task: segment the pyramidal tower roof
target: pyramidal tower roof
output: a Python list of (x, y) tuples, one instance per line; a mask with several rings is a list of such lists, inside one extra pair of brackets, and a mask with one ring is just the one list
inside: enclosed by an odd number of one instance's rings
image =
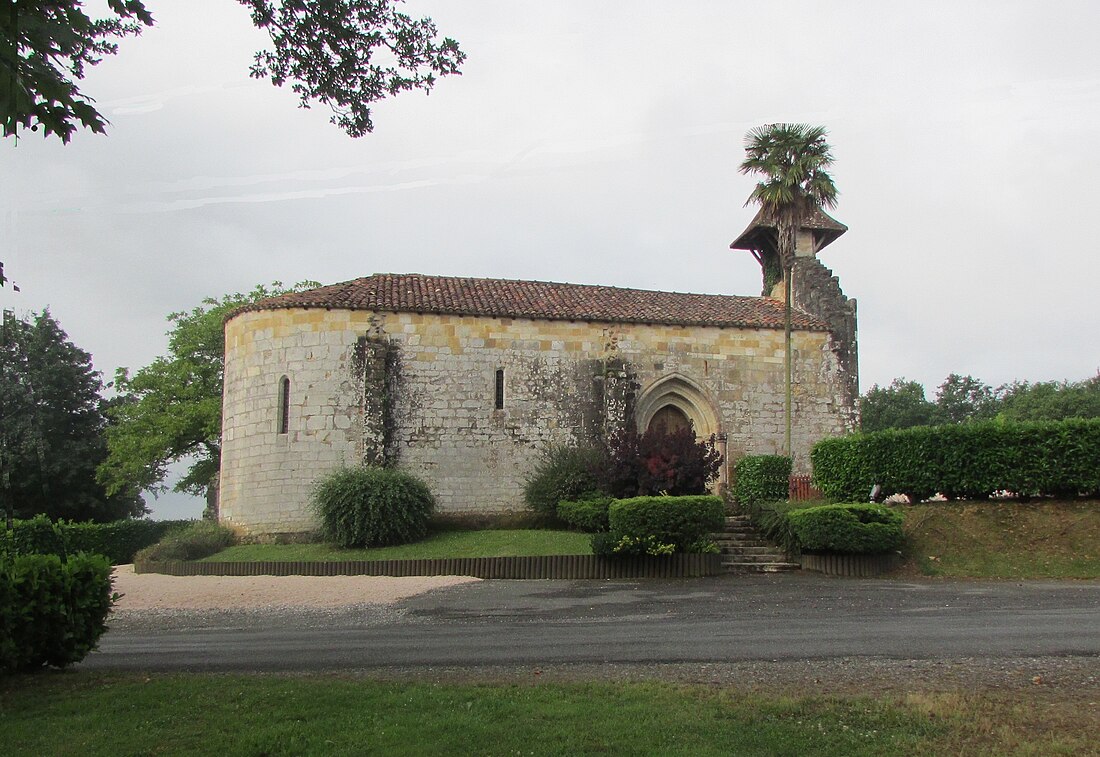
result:
[[(762, 208), (743, 232), (730, 245), (730, 249), (741, 249), (755, 251), (766, 249), (774, 249), (776, 245), (776, 223), (774, 213), (767, 209)], [(802, 220), (801, 228), (810, 232), (813, 236), (815, 253), (819, 251), (834, 241), (848, 230), (847, 226), (835, 220), (821, 209), (816, 207)]]

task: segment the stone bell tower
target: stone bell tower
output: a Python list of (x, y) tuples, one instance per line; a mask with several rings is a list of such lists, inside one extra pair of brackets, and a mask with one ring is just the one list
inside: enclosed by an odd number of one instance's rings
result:
[[(859, 395), (856, 311), (856, 300), (845, 296), (835, 275), (817, 259), (817, 254), (847, 231), (847, 227), (831, 217), (819, 208), (815, 208), (803, 219), (797, 238), (791, 285), (792, 307), (823, 320), (829, 325), (834, 351), (844, 372), (846, 393), (851, 407), (855, 407)], [(783, 268), (778, 250), (777, 228), (773, 215), (762, 209), (739, 237), (730, 244), (730, 248), (749, 250), (761, 265), (764, 285), (762, 295), (780, 300), (784, 299)]]

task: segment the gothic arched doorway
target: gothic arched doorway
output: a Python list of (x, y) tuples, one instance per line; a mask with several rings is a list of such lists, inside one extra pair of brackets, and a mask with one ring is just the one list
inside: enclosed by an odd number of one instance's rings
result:
[(698, 437), (707, 438), (722, 431), (719, 417), (713, 404), (702, 388), (686, 377), (679, 374), (673, 374), (657, 380), (643, 391), (639, 397), (636, 409), (636, 423), (639, 431), (644, 431), (663, 421), (670, 431), (687, 426), (689, 421)]
[(685, 413), (674, 405), (669, 404), (662, 407), (655, 413), (649, 422), (647, 430), (659, 429), (669, 434), (675, 433), (693, 426), (691, 421)]
[[(726, 452), (726, 436), (716, 407), (702, 387), (681, 374), (673, 374), (654, 381), (640, 395), (636, 406), (635, 419), (637, 430), (644, 431), (664, 425), (669, 432), (688, 426), (693, 427), (697, 438), (714, 440), (720, 454), (725, 458)], [(716, 492), (728, 482), (728, 464), (724, 458), (715, 487)]]

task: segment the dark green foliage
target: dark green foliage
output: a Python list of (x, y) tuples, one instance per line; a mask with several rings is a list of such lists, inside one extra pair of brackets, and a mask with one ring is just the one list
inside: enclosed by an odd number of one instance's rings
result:
[(162, 562), (172, 560), (195, 560), (215, 554), (235, 543), (234, 533), (228, 528), (217, 523), (204, 521), (191, 521), (188, 525), (170, 531), (158, 542), (137, 552), (133, 558), (135, 562)]
[(1100, 375), (1078, 382), (1016, 382), (993, 389), (976, 378), (952, 373), (939, 386), (934, 404), (925, 399), (923, 387), (917, 382), (895, 379), (888, 388), (873, 387), (861, 399), (862, 431), (867, 432), (942, 424), (971, 422), (996, 418), (1011, 421), (1052, 421), (1073, 418), (1100, 418)]
[(606, 557), (614, 556), (616, 553), (615, 549), (618, 542), (618, 538), (609, 532), (605, 531), (596, 532), (591, 535), (591, 548), (594, 555)]
[(878, 554), (898, 549), (903, 541), (902, 514), (887, 507), (870, 504), (832, 504), (790, 511), (786, 516), (803, 551), (854, 554)]
[(300, 106), (308, 108), (313, 100), (329, 106), (335, 112), (330, 120), (355, 138), (373, 131), (370, 104), (404, 91), (419, 89), (429, 93), (438, 77), (455, 74), (466, 57), (452, 38), (436, 41), (437, 28), (430, 18), (414, 19), (396, 10), (397, 0), (330, 0), (312, 3), (286, 0), (238, 0), (252, 11), (253, 24), (269, 33), (273, 48), (257, 53), (251, 71), (253, 78), (269, 78), (278, 87), (291, 80), (293, 91), (300, 96)]
[(961, 376), (952, 372), (938, 388), (936, 399), (936, 423), (958, 423), (991, 419), (997, 414), (998, 400), (992, 388), (972, 376)]
[(96, 478), (96, 468), (107, 455), (105, 432), (106, 423), (99, 394), (102, 384), (88, 353), (75, 346), (47, 310), (23, 321), (6, 313), (0, 346), (0, 501), (13, 518), (30, 518), (42, 513), (51, 517), (104, 522), (144, 513), (144, 505), (134, 486), (122, 486), (108, 494)]
[(0, 110), (3, 136), (15, 136), (19, 128), (43, 131), (44, 136), (55, 134), (67, 143), (78, 125), (102, 133), (107, 123), (92, 104), (93, 100), (80, 92), (74, 81), (84, 78), (85, 67), (97, 64), (103, 57), (117, 53), (115, 39), (140, 33), (142, 25), (152, 25), (153, 19), (140, 0), (109, 0), (107, 17), (94, 20), (84, 13), (81, 0), (22, 0), (8, 3), (0, 14)]
[(0, 673), (35, 670), (45, 666), (65, 667), (83, 659), (106, 629), (105, 619), (113, 602), (109, 562), (103, 556), (79, 554), (64, 560), (55, 555), (0, 556)]
[(661, 428), (651, 428), (641, 435), (631, 429), (618, 432), (608, 440), (608, 462), (599, 469), (600, 489), (617, 498), (666, 495), (671, 496), (703, 494), (710, 483), (717, 479), (721, 464), (721, 457), (710, 440), (696, 440), (694, 432), (689, 428), (669, 433)]
[(899, 378), (895, 378), (889, 387), (883, 388), (874, 385), (860, 400), (861, 428), (865, 433), (893, 428), (905, 428), (930, 425), (937, 421), (937, 406), (925, 398), (924, 388), (920, 383)]
[[(273, 49), (256, 53), (251, 76), (270, 79), (277, 87), (289, 82), (304, 108), (317, 101), (333, 109), (332, 121), (355, 138), (373, 130), (369, 105), (386, 97), (417, 88), (429, 93), (438, 77), (457, 74), (466, 56), (452, 39), (437, 40), (437, 29), (430, 18), (415, 19), (397, 11), (398, 0), (328, 0), (319, 3), (296, 0), (237, 0), (250, 11), (253, 25), (269, 33)], [(0, 14), (0, 109), (3, 136), (15, 135), (20, 127), (59, 136), (66, 143), (78, 125), (102, 134), (107, 122), (75, 84), (84, 77), (85, 68), (118, 51), (115, 39), (137, 34), (155, 22), (141, 0), (107, 0), (103, 18), (92, 18), (84, 12), (82, 0), (22, 0), (6, 3)]]
[(69, 553), (84, 552), (105, 555), (114, 565), (132, 562), (137, 552), (156, 543), (168, 534), (189, 528), (193, 521), (184, 520), (170, 521), (157, 521), (132, 519), (100, 524), (92, 523), (67, 523), (60, 525)]
[(603, 496), (574, 501), (564, 500), (558, 503), (557, 513), (559, 518), (566, 523), (582, 531), (591, 532), (598, 532), (607, 531), (609, 527), (609, 508), (614, 498)]
[(735, 476), (734, 495), (738, 503), (742, 505), (756, 503), (780, 501), (788, 498), (791, 467), (792, 463), (789, 457), (771, 455), (744, 456), (735, 466)]
[(45, 515), (40, 515), (31, 519), (13, 521), (13, 530), (5, 532), (6, 551), (13, 555), (50, 554), (65, 557), (68, 552), (66, 542), (60, 526)]
[(913, 502), (941, 493), (950, 498), (983, 498), (995, 491), (1006, 490), (1021, 495), (1068, 495), (1100, 493), (1100, 419), (1023, 423), (989, 422), (894, 430), (823, 440), (812, 451), (815, 485), (831, 499), (861, 500), (867, 498), (874, 483), (881, 485), (883, 495), (907, 494)]
[(1071, 418), (1100, 418), (1100, 375), (1081, 382), (1018, 382), (999, 388), (1000, 401), (998, 408), (1002, 419), (1018, 421), (1061, 420)]
[(706, 545), (710, 534), (721, 529), (725, 516), (725, 505), (719, 497), (706, 495), (670, 497), (648, 496), (613, 501), (609, 509), (609, 525), (610, 541), (620, 544), (624, 537), (644, 545), (653, 542), (662, 545), (671, 545), (676, 552), (698, 551)]
[(435, 507), (435, 500), (425, 483), (414, 476), (400, 470), (365, 466), (338, 468), (319, 480), (311, 496), (311, 504), (320, 520), (322, 538), (341, 547), (364, 547), (400, 544), (418, 540), (427, 535), (427, 526)]
[(783, 267), (778, 253), (769, 249), (761, 251), (761, 264), (763, 275), (763, 284), (761, 295), (765, 297), (771, 297), (774, 287), (783, 281)]
[(792, 461), (785, 456), (761, 455), (743, 457), (735, 467), (734, 495), (739, 507), (749, 516), (755, 526), (769, 539), (778, 544), (791, 555), (797, 553), (798, 546), (786, 516), (787, 511), (798, 506), (787, 502)]
[(570, 501), (601, 492), (597, 471), (606, 466), (606, 455), (601, 448), (590, 446), (550, 446), (540, 457), (532, 473), (526, 482), (524, 492), (525, 501), (535, 512), (556, 517), (558, 503), (564, 500)]
[(54, 522), (42, 515), (29, 520), (16, 520), (11, 531), (6, 534), (5, 545), (10, 554), (52, 554), (60, 556), (82, 552), (105, 555), (114, 565), (132, 562), (136, 552), (155, 543), (171, 531), (186, 527), (191, 521), (120, 520), (108, 523), (82, 523)]

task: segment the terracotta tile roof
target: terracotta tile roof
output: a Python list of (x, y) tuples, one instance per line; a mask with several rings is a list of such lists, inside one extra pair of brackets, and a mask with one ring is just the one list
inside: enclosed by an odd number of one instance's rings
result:
[[(675, 293), (601, 286), (544, 282), (431, 276), (416, 274), (378, 274), (341, 283), (270, 298), (243, 307), (229, 316), (248, 311), (293, 308), (314, 308), (426, 313), (536, 319), (728, 327), (784, 328), (784, 309), (781, 301), (759, 297)], [(824, 322), (795, 309), (791, 325), (802, 330), (829, 330)]]

